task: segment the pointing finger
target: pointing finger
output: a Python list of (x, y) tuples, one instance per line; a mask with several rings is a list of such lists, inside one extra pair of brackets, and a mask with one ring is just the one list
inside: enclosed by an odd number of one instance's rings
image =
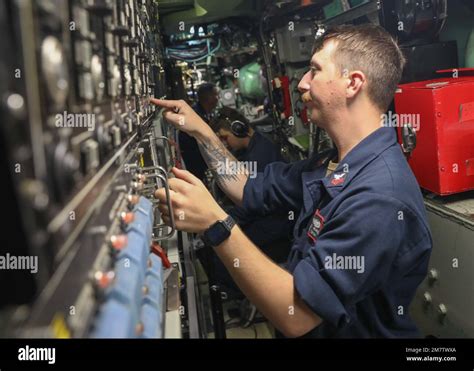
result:
[(152, 98), (150, 98), (150, 102), (160, 107), (170, 109), (176, 112), (179, 112), (183, 105), (183, 102), (178, 100), (167, 100)]

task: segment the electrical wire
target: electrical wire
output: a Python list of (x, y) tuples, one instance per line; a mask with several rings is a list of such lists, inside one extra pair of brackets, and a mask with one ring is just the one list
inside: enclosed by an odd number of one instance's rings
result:
[[(220, 49), (221, 45), (221, 41), (222, 40), (218, 39), (218, 44), (214, 49), (210, 50), (210, 42), (211, 41), (207, 40), (207, 44), (205, 50), (209, 51), (204, 55), (197, 55), (196, 56), (197, 52), (186, 50), (187, 51), (182, 51), (178, 49), (174, 48), (167, 48), (166, 52), (169, 57), (191, 63), (197, 62), (207, 58), (213, 54)], [(202, 52), (198, 54), (202, 54)]]
[(199, 58), (192, 60), (187, 60), (187, 62), (191, 62), (192, 63), (197, 62), (204, 59), (208, 58), (208, 57), (213, 55), (214, 53), (220, 49), (221, 45), (220, 39), (218, 40), (218, 44), (215, 49), (210, 50), (208, 54)]

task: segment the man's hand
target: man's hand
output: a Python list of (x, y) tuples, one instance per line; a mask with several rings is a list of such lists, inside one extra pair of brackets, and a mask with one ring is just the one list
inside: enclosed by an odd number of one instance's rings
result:
[(163, 100), (152, 98), (151, 97), (150, 102), (160, 107), (165, 108), (163, 112), (163, 117), (176, 128), (187, 133), (192, 136), (199, 135), (211, 130), (210, 128), (192, 108), (183, 100)]
[[(184, 170), (173, 168), (172, 171), (176, 177), (169, 180), (171, 202), (175, 224), (177, 229), (193, 233), (202, 233), (218, 220), (223, 220), (228, 216), (217, 203), (201, 181), (189, 172)], [(166, 195), (164, 187), (155, 191), (155, 198), (159, 199), (160, 203), (158, 207), (162, 215), (163, 221), (170, 226), (170, 211), (166, 204)]]
[[(165, 109), (163, 113), (164, 118), (181, 131), (183, 131), (194, 137), (198, 143), (199, 149), (206, 163), (215, 176), (220, 187), (232, 201), (239, 206), (242, 202), (244, 186), (248, 178), (248, 172), (236, 173), (235, 169), (240, 167), (235, 166), (238, 162), (234, 156), (229, 152), (213, 131), (185, 101), (181, 100), (163, 100), (151, 98), (150, 102)], [(176, 222), (181, 222), (178, 218)], [(192, 182), (185, 179), (188, 183)]]

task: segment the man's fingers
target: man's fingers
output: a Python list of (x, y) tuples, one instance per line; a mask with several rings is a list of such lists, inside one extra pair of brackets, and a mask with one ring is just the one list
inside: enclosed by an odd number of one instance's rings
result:
[[(162, 203), (166, 203), (166, 198), (167, 200), (165, 188), (160, 188), (155, 191), (154, 196), (157, 199)], [(170, 188), (170, 197), (173, 198), (176, 193), (172, 190)]]
[(162, 215), (167, 215), (168, 217), (170, 213), (168, 208), (167, 205), (162, 204), (161, 203), (158, 207), (159, 210)]
[(163, 215), (162, 218), (163, 222), (167, 225), (169, 226), (171, 225), (171, 221), (169, 216)]
[(175, 113), (169, 110), (163, 112), (163, 117), (168, 121), (172, 123), (176, 124), (180, 127), (184, 126), (185, 122), (185, 119), (183, 115)]
[(176, 178), (170, 178), (168, 182), (170, 189), (178, 193), (182, 193), (183, 194), (189, 189), (190, 185), (189, 183), (184, 180)]
[(165, 188), (160, 188), (156, 190), (153, 196), (161, 202), (165, 202), (166, 200), (166, 193)]
[(179, 169), (177, 167), (173, 167), (172, 170), (173, 174), (179, 179), (183, 180), (188, 183), (195, 185), (201, 185), (201, 181), (198, 178), (188, 171)]
[(160, 107), (170, 109), (174, 111), (180, 111), (178, 110), (182, 108), (182, 102), (178, 100), (167, 100), (152, 98), (150, 98), (150, 102)]

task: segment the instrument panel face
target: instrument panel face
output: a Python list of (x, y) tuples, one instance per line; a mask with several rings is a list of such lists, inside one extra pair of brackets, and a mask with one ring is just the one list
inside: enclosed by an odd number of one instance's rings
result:
[[(36, 256), (38, 260), (38, 274), (31, 278), (24, 298), (9, 301), (8, 294), (4, 297), (0, 311), (14, 304), (27, 304), (31, 309), (25, 319), (12, 314), (17, 323), (27, 324), (23, 331), (10, 333), (16, 336), (56, 336), (52, 328), (65, 328), (70, 336), (89, 336), (100, 306), (109, 302), (109, 289), (103, 286), (116, 270), (121, 247), (127, 252), (139, 245), (149, 271), (155, 258), (149, 256), (152, 243), (169, 237), (175, 232), (160, 224), (160, 214), (156, 212), (152, 194), (156, 187), (167, 187), (167, 174), (171, 164), (169, 138), (155, 138), (155, 126), (160, 126), (164, 135), (170, 135), (148, 98), (163, 93), (165, 87), (161, 36), (158, 25), (158, 11), (156, 3), (150, 0), (39, 0), (35, 1), (8, 1), (2, 5), (2, 32), (6, 41), (0, 51), (2, 81), (1, 88), (6, 103), (1, 108), (4, 121), (1, 137), (4, 148), (2, 159), (12, 170), (7, 177), (11, 188), (10, 204), (18, 218), (10, 222), (13, 237), (4, 248), (6, 253)], [(147, 204), (147, 220), (137, 225), (127, 218), (138, 218)], [(71, 308), (80, 309), (78, 316), (69, 316)], [(122, 277), (118, 275), (108, 283), (112, 286)], [(51, 326), (59, 321), (65, 325)], [(142, 284), (147, 276), (139, 277)], [(139, 336), (133, 331), (126, 334)]]

